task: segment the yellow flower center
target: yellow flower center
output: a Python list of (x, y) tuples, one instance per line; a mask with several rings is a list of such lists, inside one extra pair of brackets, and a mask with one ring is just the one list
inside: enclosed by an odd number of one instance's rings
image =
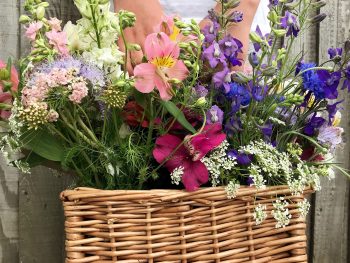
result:
[(178, 27), (174, 26), (173, 29), (173, 31), (171, 35), (169, 36), (170, 40), (172, 40), (174, 42), (176, 41), (178, 36), (180, 33), (180, 29)]
[(169, 56), (167, 57), (158, 57), (152, 60), (151, 63), (157, 67), (160, 68), (165, 68), (163, 67), (170, 68), (174, 67), (174, 66), (176, 62), (175, 59)]

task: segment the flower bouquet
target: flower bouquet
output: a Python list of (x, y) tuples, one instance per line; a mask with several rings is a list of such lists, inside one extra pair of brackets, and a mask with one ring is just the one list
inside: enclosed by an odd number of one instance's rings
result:
[[(249, 36), (255, 48), (249, 55), (249, 67), (245, 66), (242, 57), (242, 43), (228, 32), (228, 28), (242, 21), (245, 15), (232, 9), (240, 6), (238, 0), (219, 0), (221, 11), (209, 10), (209, 22), (202, 30), (194, 20), (187, 24), (176, 16), (166, 17), (145, 40), (143, 62), (135, 66), (132, 76), (127, 72), (128, 52), (142, 49), (139, 45), (127, 42), (123, 30), (134, 25), (137, 18), (130, 12), (111, 13), (108, 0), (74, 0), (82, 16), (75, 24), (68, 22), (63, 28), (59, 19), (45, 17), (46, 2), (39, 0), (26, 0), (24, 6), (28, 14), (20, 17), (32, 47), (30, 54), (20, 60), (18, 76), (11, 62), (0, 64), (1, 109), (2, 125), (6, 128), (1, 141), (1, 149), (9, 163), (28, 173), (31, 167), (42, 164), (76, 176), (78, 188), (62, 193), (66, 215), (67, 262), (217, 262), (221, 259), (226, 262), (287, 262), (306, 262), (304, 218), (310, 206), (302, 194), (321, 189), (320, 177), (334, 178), (334, 168), (348, 175), (333, 159), (335, 150), (342, 142), (339, 111), (342, 101), (338, 97), (341, 89), (350, 90), (350, 41), (343, 48), (329, 48), (329, 61), (319, 65), (303, 60), (303, 53), (293, 56), (291, 52), (294, 40), (309, 27), (325, 18), (324, 13), (310, 18), (310, 12), (321, 8), (326, 2), (305, 0), (287, 1), (270, 1), (269, 19), (272, 33), (264, 35), (259, 28)], [(118, 38), (124, 45), (123, 53), (117, 46)], [(146, 190), (157, 188), (174, 190)]]

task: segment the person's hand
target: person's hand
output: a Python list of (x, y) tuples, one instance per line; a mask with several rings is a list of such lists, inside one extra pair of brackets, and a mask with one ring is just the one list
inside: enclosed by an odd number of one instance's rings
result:
[[(163, 10), (158, 0), (114, 0), (115, 10), (117, 12), (122, 9), (130, 11), (136, 14), (136, 23), (135, 27), (126, 29), (125, 32), (125, 36), (128, 43), (135, 43), (141, 46), (141, 49), (143, 50), (144, 43), (146, 38), (148, 34), (154, 32), (154, 28), (161, 22), (161, 19), (164, 14)], [(133, 67), (138, 64), (141, 63), (143, 55), (143, 51), (135, 51), (131, 51), (128, 61), (128, 72), (132, 75)], [(118, 44), (122, 51), (124, 49), (124, 45), (122, 39), (119, 39)]]

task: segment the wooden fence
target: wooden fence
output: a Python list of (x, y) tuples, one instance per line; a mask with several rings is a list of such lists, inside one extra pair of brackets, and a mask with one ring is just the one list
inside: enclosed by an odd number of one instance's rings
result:
[[(31, 175), (25, 175), (18, 173), (15, 169), (7, 167), (1, 158), (0, 173), (0, 258), (2, 263), (13, 263), (20, 262), (25, 263), (42, 262), (59, 263), (63, 262), (64, 247), (63, 220), (63, 214), (58, 196), (71, 182), (70, 178), (60, 176), (45, 168), (41, 167), (34, 170)], [(318, 263), (343, 263), (350, 262), (350, 235), (349, 220), (350, 184), (348, 180), (339, 174), (334, 181), (323, 181), (323, 191), (312, 197), (312, 212), (309, 219), (309, 262)], [(295, 54), (303, 50), (309, 51), (305, 55), (305, 60), (312, 61), (325, 60), (327, 56), (327, 48), (331, 46), (337, 46), (350, 36), (350, 0), (327, 0), (328, 5), (320, 11), (329, 15), (321, 26), (310, 28), (299, 41)], [(22, 11), (23, 0), (0, 0), (0, 58), (5, 59), (9, 56), (17, 58), (26, 52), (28, 45), (22, 35), (22, 29), (18, 24), (17, 20)], [(49, 15), (59, 17), (65, 21), (77, 19), (77, 12), (73, 5), (71, 0), (50, 0)], [(346, 131), (344, 138), (346, 142), (350, 141), (350, 98), (344, 95), (346, 106), (343, 110), (343, 125)], [(350, 142), (338, 153), (338, 160), (344, 163), (350, 169)]]

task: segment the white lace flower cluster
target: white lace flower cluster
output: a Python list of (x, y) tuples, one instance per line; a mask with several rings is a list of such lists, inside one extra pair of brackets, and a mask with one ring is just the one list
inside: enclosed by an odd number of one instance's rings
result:
[(249, 177), (251, 178), (252, 182), (251, 186), (253, 185), (258, 189), (262, 189), (266, 188), (266, 180), (265, 180), (261, 170), (260, 167), (254, 164), (251, 164), (249, 168)]
[(225, 190), (227, 194), (228, 199), (232, 199), (235, 198), (240, 187), (240, 186), (239, 182), (238, 182), (234, 180), (232, 181), (230, 181), (226, 187)]
[(290, 161), (287, 153), (283, 152), (279, 152), (276, 148), (269, 144), (261, 140), (257, 141), (253, 141), (248, 145), (241, 148), (241, 151), (245, 152), (245, 153), (254, 155), (256, 161), (256, 165), (261, 169), (262, 173), (270, 177), (285, 177), (289, 176), (292, 172), (292, 165)]
[(175, 168), (170, 175), (172, 184), (179, 185), (182, 179), (182, 177), (184, 173), (184, 167), (180, 166), (176, 168)]
[(287, 208), (288, 204), (288, 202), (282, 197), (278, 198), (273, 204), (273, 208), (274, 208), (271, 212), (272, 215), (277, 222), (275, 226), (277, 228), (285, 227), (285, 226), (289, 225), (291, 217), (293, 216), (289, 213), (289, 209)]
[(267, 211), (267, 207), (266, 205), (258, 204), (254, 209), (253, 217), (256, 223), (256, 225), (258, 225), (262, 224), (263, 221), (267, 218), (267, 214), (266, 209)]
[(229, 146), (229, 144), (226, 140), (222, 142), (220, 146), (213, 150), (210, 154), (206, 156), (201, 159), (201, 162), (204, 163), (209, 172), (211, 182), (214, 187), (218, 185), (220, 182), (220, 177), (224, 175), (224, 174), (233, 170), (237, 163), (235, 158), (227, 155), (227, 151)]
[(300, 218), (304, 218), (305, 219), (308, 213), (311, 206), (307, 199), (305, 199), (301, 202), (298, 202), (297, 205), (300, 216)]

